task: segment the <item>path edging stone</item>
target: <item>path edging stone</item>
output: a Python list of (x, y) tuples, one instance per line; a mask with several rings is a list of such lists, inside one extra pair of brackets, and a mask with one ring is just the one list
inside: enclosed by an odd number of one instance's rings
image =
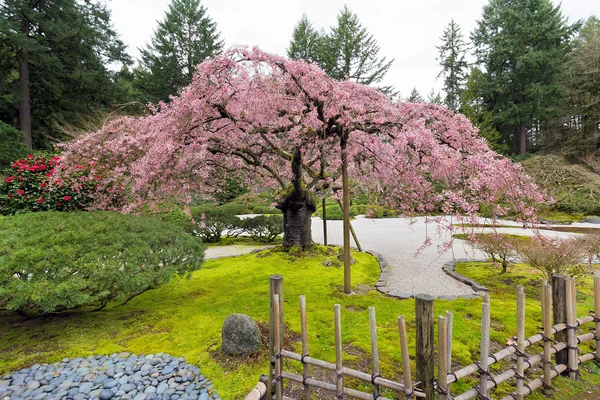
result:
[(455, 264), (458, 262), (466, 262), (479, 261), (481, 260), (469, 259), (457, 259), (446, 262), (442, 267), (442, 270), (448, 275), (453, 278), (463, 283), (472, 287), (474, 291), (479, 292), (486, 293), (490, 292), (488, 288), (482, 285), (473, 279), (467, 278), (455, 271)]

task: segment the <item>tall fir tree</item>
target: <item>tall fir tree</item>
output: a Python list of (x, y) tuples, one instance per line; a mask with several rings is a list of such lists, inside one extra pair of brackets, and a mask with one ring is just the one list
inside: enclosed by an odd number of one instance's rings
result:
[(56, 127), (67, 120), (72, 122), (85, 119), (87, 114), (101, 108), (108, 108), (120, 96), (120, 90), (113, 80), (113, 75), (106, 66), (113, 62), (130, 63), (124, 46), (111, 26), (110, 13), (104, 3), (95, 1), (51, 0), (33, 2), (28, 0), (4, 0), (0, 7), (0, 53), (3, 59), (0, 63), (2, 69), (0, 87), (2, 98), (10, 101), (10, 105), (0, 108), (1, 118), (18, 126), (24, 135), (24, 142), (28, 148), (47, 146), (48, 142), (60, 134), (60, 129)]
[(414, 86), (409, 96), (406, 100), (407, 102), (412, 103), (424, 103), (425, 101), (421, 94), (420, 94), (416, 88)]
[(304, 14), (294, 28), (292, 39), (286, 53), (290, 59), (297, 60), (301, 59), (321, 65), (321, 60), (320, 53), (322, 49), (322, 42), (324, 35), (323, 33), (316, 30), (305, 14)]
[(550, 0), (490, 0), (489, 4), (484, 6), (483, 13), (472, 36), (478, 64), (485, 71), (483, 85), (484, 99), (493, 116), (496, 127), (504, 136), (512, 151), (519, 154), (525, 154), (528, 150), (528, 131), (535, 132), (530, 135), (530, 142), (537, 142), (547, 120), (557, 112), (557, 106), (562, 94), (558, 79), (570, 46), (570, 39), (579, 24), (569, 25), (560, 10), (559, 6), (554, 6)]
[(450, 109), (456, 112), (460, 106), (459, 102), (460, 92), (465, 82), (468, 71), (468, 63), (466, 59), (467, 44), (464, 40), (460, 28), (453, 18), (444, 30), (441, 38), (442, 44), (436, 47), (439, 52), (438, 62), (442, 69), (438, 76), (444, 76), (444, 82), (443, 89), (446, 94), (444, 104)]
[(206, 8), (201, 5), (200, 0), (173, 0), (163, 20), (159, 22), (150, 43), (141, 50), (141, 68), (136, 70), (136, 85), (145, 96), (144, 101), (156, 102), (160, 100), (165, 101), (191, 82), (196, 65), (222, 52), (224, 44), (217, 29), (217, 24), (208, 16)]

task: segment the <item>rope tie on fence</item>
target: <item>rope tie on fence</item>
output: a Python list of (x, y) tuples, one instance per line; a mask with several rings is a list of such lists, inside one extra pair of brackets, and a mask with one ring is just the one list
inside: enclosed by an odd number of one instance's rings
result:
[(517, 344), (513, 344), (511, 345), (514, 349), (515, 347), (515, 353), (517, 356), (525, 358), (527, 360), (529, 360), (530, 356), (525, 352), (521, 352), (518, 348)]
[(494, 355), (496, 354), (491, 353), (493, 354), (489, 354), (489, 357), (493, 359), (494, 361), (494, 363), (498, 363), (498, 360), (496, 356)]
[(517, 369), (518, 368), (514, 367), (509, 368), (515, 373), (515, 378), (518, 380), (526, 380), (526, 377), (518, 373)]
[(533, 389), (528, 385), (530, 384), (524, 383), (523, 386), (529, 390), (529, 394), (533, 393)]
[(532, 346), (532, 343), (530, 339), (529, 338), (525, 338), (524, 340), (527, 344), (528, 345), (524, 347), (527, 347)]
[(478, 398), (482, 400), (494, 400), (487, 396), (484, 396), (481, 392), (480, 388), (479, 387), (475, 387), (474, 389), (478, 394)]
[(551, 337), (546, 336), (542, 334), (541, 337), (542, 335), (542, 341), (545, 342), (556, 343), (558, 342)]
[(381, 375), (379, 374), (372, 374), (371, 377), (371, 382), (374, 386), (375, 384), (375, 379), (377, 378), (381, 378)]
[(300, 360), (303, 365), (306, 361), (305, 360), (306, 357), (309, 357), (309, 353), (305, 353), (307, 354), (301, 354), (301, 360)]
[(434, 381), (433, 383), (434, 389), (438, 394), (446, 396), (447, 400), (453, 400), (453, 399), (450, 394), (449, 389), (450, 388), (442, 389), (439, 385), (439, 381)]
[(458, 378), (455, 372), (450, 372), (446, 374), (448, 375), (446, 376), (451, 376), (455, 379), (454, 380), (453, 382), (457, 382), (458, 380)]

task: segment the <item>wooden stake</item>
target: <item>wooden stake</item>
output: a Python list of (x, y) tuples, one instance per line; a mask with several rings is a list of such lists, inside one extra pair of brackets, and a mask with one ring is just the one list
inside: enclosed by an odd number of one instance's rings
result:
[(404, 393), (408, 399), (414, 398), (413, 397), (412, 380), (411, 376), (410, 365), (410, 359), (408, 351), (408, 343), (406, 331), (406, 325), (404, 316), (400, 316), (398, 319), (400, 341), (402, 361), (403, 375), (403, 379), (405, 388)]
[(450, 373), (452, 368), (451, 364), (452, 362), (452, 351), (453, 331), (452, 333), (453, 327), (453, 313), (449, 311), (446, 311), (447, 339), (446, 338), (447, 348), (447, 361), (446, 359), (447, 367), (447, 373)]
[(483, 371), (480, 377), (480, 392), (482, 397), (487, 398), (488, 396), (488, 363), (490, 336), (490, 303), (488, 294), (484, 294), (482, 297), (481, 343), (480, 348), (480, 366)]
[[(349, 221), (349, 226), (350, 232), (355, 243), (359, 251), (363, 251), (361, 246), (359, 242), (355, 231), (350, 220)], [(344, 212), (344, 208), (338, 198), (338, 204), (343, 213)]]
[(350, 205), (349, 198), (348, 166), (347, 141), (347, 132), (343, 130), (340, 144), (342, 161), (342, 176), (343, 216), (343, 249), (344, 271), (344, 293), (349, 294), (351, 293), (351, 265), (350, 242), (350, 222), (349, 209)]
[(600, 359), (600, 326), (600, 271), (595, 271), (594, 278), (594, 298), (595, 320), (595, 332), (596, 336), (595, 345), (595, 357), (597, 364)]
[[(372, 355), (373, 363), (373, 377), (380, 376), (379, 360), (376, 325), (376, 320), (375, 311), (374, 307), (369, 307), (370, 332), (371, 338)], [(381, 394), (380, 386), (374, 382), (374, 390), (373, 397), (374, 399), (378, 398)]]
[(524, 353), (525, 347), (524, 343), (525, 335), (525, 294), (522, 286), (517, 286), (517, 346), (518, 350), (517, 359), (517, 373), (516, 377), (517, 383), (516, 396), (516, 400), (522, 400), (524, 396), (523, 390), (524, 386)]
[(279, 312), (280, 316), (279, 323), (279, 329), (283, 331), (283, 278), (281, 275), (272, 275), (270, 278), (270, 314), (269, 337), (269, 370), (268, 393), (271, 393), (271, 397), (275, 392), (275, 388), (273, 384), (273, 377), (274, 379), (273, 370), (275, 365), (274, 354), (275, 354), (274, 349), (275, 317), (274, 312), (275, 308), (274, 301), (274, 295), (278, 295), (279, 303)]
[(282, 360), (281, 356), (282, 336), (282, 331), (280, 328), (280, 320), (279, 297), (277, 294), (273, 294), (274, 316), (274, 325), (275, 329), (274, 336), (274, 358), (275, 356), (274, 374), (275, 384), (274, 382), (275, 390), (275, 396), (276, 400), (282, 400), (282, 395), (283, 383), (281, 378), (282, 372)]
[[(300, 299), (300, 305), (301, 327), (302, 353), (303, 358), (309, 356), (308, 345), (307, 325), (306, 316), (306, 303), (305, 296), (301, 294)], [(303, 362), (303, 381), (305, 382), (310, 376), (310, 368), (309, 364)], [(304, 385), (304, 400), (311, 400), (311, 387), (308, 385)]]
[(428, 399), (434, 399), (435, 393), (433, 384), (434, 378), (434, 366), (435, 362), (434, 353), (434, 322), (433, 307), (434, 299), (432, 296), (421, 294), (415, 295), (416, 327), (416, 380), (421, 382), (421, 388)]
[(552, 373), (551, 364), (551, 342), (547, 339), (550, 339), (552, 334), (552, 324), (551, 315), (552, 311), (551, 307), (552, 293), (552, 289), (550, 285), (546, 284), (542, 287), (542, 296), (543, 330), (545, 339), (543, 345), (544, 364), (543, 366), (544, 374), (543, 380), (545, 388), (543, 393), (548, 396), (552, 393), (551, 371)]
[(578, 379), (578, 362), (577, 358), (578, 356), (577, 341), (575, 329), (576, 321), (576, 304), (575, 299), (576, 293), (575, 280), (571, 278), (568, 278), (566, 287), (567, 291), (566, 296), (567, 303), (566, 308), (568, 329), (567, 327), (568, 351), (568, 357), (569, 377), (572, 379)]
[(326, 204), (326, 199), (324, 198), (323, 197), (322, 202), (323, 228), (324, 242), (324, 246), (326, 246), (328, 245), (327, 236), (327, 223)]
[(343, 369), (342, 360), (342, 350), (341, 327), (341, 318), (340, 305), (335, 303), (334, 308), (334, 316), (335, 334), (336, 356), (336, 372), (337, 376), (336, 383), (336, 399), (341, 400), (343, 399), (343, 377), (342, 373)]
[[(567, 287), (566, 277), (561, 275), (552, 275), (552, 289), (553, 317), (553, 325), (567, 322), (566, 315), (567, 311), (566, 304), (566, 285)], [(557, 365), (563, 364), (568, 365), (568, 351), (566, 349), (556, 353), (555, 358)], [(567, 332), (563, 330), (564, 331), (558, 332), (554, 335), (554, 340), (557, 342), (567, 342)]]
[(446, 392), (448, 387), (447, 380), (447, 373), (448, 369), (447, 364), (447, 321), (445, 317), (439, 316), (438, 319), (438, 379), (440, 392), (438, 398), (440, 400), (446, 400), (447, 396)]

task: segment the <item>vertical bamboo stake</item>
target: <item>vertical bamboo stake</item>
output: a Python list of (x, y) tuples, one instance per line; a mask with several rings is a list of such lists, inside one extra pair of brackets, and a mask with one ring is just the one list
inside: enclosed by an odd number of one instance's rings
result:
[[(349, 226), (350, 232), (355, 243), (359, 251), (363, 251), (361, 246), (359, 242), (355, 231), (353, 227), (351, 222), (349, 222)], [(344, 208), (338, 198), (338, 204), (342, 212), (344, 212)]]
[[(566, 277), (561, 275), (552, 275), (552, 287), (553, 321), (554, 325), (561, 323), (567, 323), (566, 314), (566, 285), (567, 287)], [(556, 353), (555, 358), (557, 366), (562, 364), (568, 365), (568, 349), (564, 349)], [(554, 339), (558, 342), (567, 342), (567, 334), (566, 329), (562, 331), (558, 332), (554, 335)]]
[(340, 144), (342, 163), (342, 172), (343, 220), (343, 249), (344, 271), (344, 294), (351, 294), (351, 265), (350, 242), (350, 238), (349, 195), (348, 166), (347, 137), (347, 131), (343, 129)]
[(279, 313), (281, 317), (279, 322), (280, 330), (283, 330), (282, 322), (283, 308), (283, 277), (280, 275), (272, 275), (270, 278), (270, 314), (269, 337), (269, 373), (268, 392), (272, 396), (275, 392), (275, 388), (273, 384), (274, 355), (274, 340), (275, 326), (274, 303), (274, 295), (278, 295), (279, 303)]
[(572, 379), (577, 379), (578, 375), (578, 367), (576, 334), (575, 330), (576, 316), (576, 305), (575, 298), (576, 294), (575, 279), (569, 278), (566, 285), (567, 291), (566, 295), (567, 305), (567, 317), (568, 331), (567, 335), (568, 345), (568, 357), (569, 377)]
[(446, 315), (447, 337), (446, 341), (447, 345), (447, 361), (446, 359), (447, 367), (447, 373), (450, 373), (452, 368), (451, 364), (452, 354), (453, 326), (453, 313), (449, 311), (446, 311)]
[(281, 374), (282, 370), (281, 359), (281, 337), (282, 333), (280, 329), (280, 320), (279, 297), (277, 294), (273, 294), (274, 316), (274, 325), (275, 329), (274, 336), (274, 343), (275, 369), (274, 367), (275, 391), (276, 395), (275, 396), (276, 400), (282, 400), (282, 383)]
[[(380, 376), (379, 360), (377, 339), (376, 322), (375, 311), (374, 307), (369, 307), (370, 330), (372, 350), (373, 368), (373, 377)], [(381, 393), (379, 385), (374, 384), (374, 391), (373, 398), (375, 399), (379, 397)]]
[(524, 382), (523, 383), (524, 367), (524, 355), (523, 355), (525, 348), (524, 344), (525, 334), (525, 294), (522, 286), (517, 286), (517, 346), (518, 350), (517, 361), (517, 379), (516, 400), (522, 400), (524, 396), (523, 392)]
[(322, 205), (323, 225), (324, 243), (324, 247), (328, 245), (327, 234), (327, 223), (326, 204), (326, 199), (325, 196), (322, 200)]
[(398, 321), (400, 340), (402, 361), (404, 386), (405, 388), (404, 393), (408, 399), (413, 398), (413, 394), (412, 381), (410, 367), (410, 359), (408, 351), (408, 347), (406, 331), (406, 325), (404, 316), (398, 317)]
[(596, 337), (595, 344), (595, 353), (596, 361), (600, 360), (600, 299), (600, 271), (595, 271), (594, 280), (594, 298), (595, 320), (595, 333)]
[(551, 379), (551, 344), (549, 340), (552, 334), (551, 305), (552, 293), (552, 289), (550, 285), (546, 284), (543, 288), (543, 297), (542, 295), (543, 303), (543, 328), (545, 340), (544, 341), (544, 367), (544, 394), (549, 396), (552, 392), (551, 387), (552, 384)]
[(480, 377), (480, 393), (482, 397), (487, 398), (488, 396), (488, 361), (490, 341), (490, 301), (488, 295), (484, 294), (482, 297), (482, 317), (481, 328), (480, 365), (483, 372)]
[(334, 308), (334, 315), (335, 333), (336, 355), (336, 372), (337, 376), (336, 381), (336, 398), (339, 400), (343, 400), (343, 381), (342, 372), (343, 368), (342, 361), (342, 351), (341, 328), (341, 320), (340, 305), (335, 303)]
[(438, 319), (438, 376), (439, 386), (440, 392), (438, 398), (440, 400), (447, 400), (447, 373), (448, 369), (447, 364), (447, 321), (445, 317), (439, 316)]
[[(300, 299), (300, 309), (301, 323), (302, 357), (306, 357), (309, 355), (308, 348), (307, 322), (306, 319), (306, 305), (305, 296), (301, 294)], [(309, 378), (310, 372), (309, 368), (310, 368), (309, 364), (303, 362), (303, 381), (306, 382), (306, 379)], [(311, 389), (310, 385), (304, 385), (304, 400), (311, 400)]]
[(433, 399), (435, 395), (434, 385), (433, 387), (435, 365), (434, 348), (434, 316), (433, 312), (434, 298), (431, 296), (423, 294), (416, 294), (415, 299), (416, 335), (416, 380), (421, 382), (421, 389), (425, 394), (427, 399)]

